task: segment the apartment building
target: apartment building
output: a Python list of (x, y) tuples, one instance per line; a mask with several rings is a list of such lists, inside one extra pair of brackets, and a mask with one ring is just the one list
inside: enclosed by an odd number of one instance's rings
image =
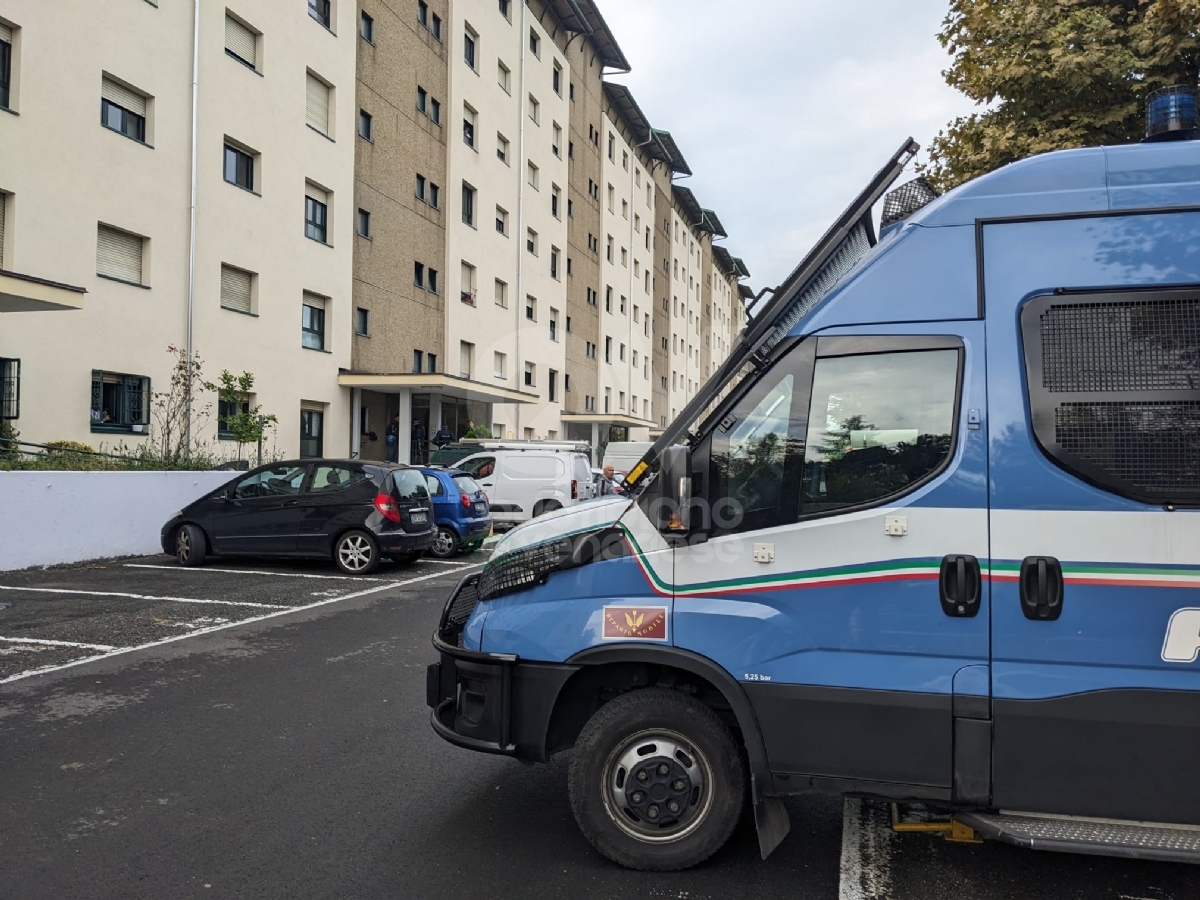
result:
[[(20, 397), (14, 424), (26, 441), (75, 440), (97, 447), (137, 446), (156, 430), (156, 397), (170, 389), (174, 347), (193, 350), (211, 379), (223, 369), (256, 376), (251, 403), (278, 417), (274, 451), (287, 456), (343, 453), (348, 445), (348, 402), (336, 379), (351, 357), (350, 281), (354, 233), (353, 160), (356, 11), (351, 3), (313, 0), (282, 7), (273, 0), (230, 0), (229, 5), (133, 2), (105, 4), (103, 15), (34, 0), (0, 2), (0, 143), (1, 298), (22, 312), (4, 316), (0, 349), (12, 394)], [(215, 395), (195, 399), (200, 437), (232, 456)]]

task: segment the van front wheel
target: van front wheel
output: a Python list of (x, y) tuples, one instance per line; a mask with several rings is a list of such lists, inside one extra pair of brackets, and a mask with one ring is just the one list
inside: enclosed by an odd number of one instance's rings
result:
[(729, 730), (711, 708), (690, 696), (672, 690), (655, 688), (625, 693), (600, 708), (584, 727), (573, 750), (568, 779), (570, 801), (577, 823), (592, 845), (604, 856), (630, 869), (663, 871), (683, 870), (704, 861), (725, 844), (739, 820), (745, 794), (745, 775), (737, 746)]

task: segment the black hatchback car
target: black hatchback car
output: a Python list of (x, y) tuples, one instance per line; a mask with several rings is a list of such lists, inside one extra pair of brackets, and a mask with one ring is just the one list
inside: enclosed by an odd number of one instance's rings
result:
[(421, 470), (402, 465), (351, 460), (308, 459), (273, 463), (250, 471), (177, 512), (161, 529), (162, 548), (184, 566), (200, 566), (207, 556), (274, 556), (332, 558), (342, 571), (355, 575), (371, 572), (384, 556), (399, 561), (413, 561), (433, 544), (436, 534), (432, 502)]

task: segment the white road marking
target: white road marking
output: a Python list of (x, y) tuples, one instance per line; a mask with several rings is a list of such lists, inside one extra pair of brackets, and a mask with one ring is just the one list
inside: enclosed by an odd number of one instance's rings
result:
[(39, 645), (69, 647), (105, 651), (114, 651), (120, 649), (115, 646), (55, 640), (8, 637), (0, 637), (0, 641), (16, 643)]
[(460, 568), (472, 565), (468, 563), (457, 562), (452, 560), (448, 560), (430, 559), (426, 558), (419, 561), (421, 563), (428, 563), (453, 566)]
[[(445, 576), (446, 572), (437, 572), (400, 581), (389, 583), (333, 598), (329, 598), (301, 606), (286, 608), (234, 622), (213, 626), (135, 646), (116, 649), (112, 651), (55, 666), (27, 671), (0, 679), (0, 685), (37, 675), (41, 675), (110, 657), (176, 642), (200, 635), (214, 632), (242, 625), (348, 600)], [(478, 566), (469, 566), (463, 568), (474, 568)]]
[(158, 569), (192, 573), (216, 573), (320, 579), (351, 580), (373, 582), (382, 582), (388, 579), (353, 575), (335, 575), (269, 571), (263, 570), (237, 569), (206, 567), (185, 567), (170, 565), (146, 564), (125, 564), (125, 567), (147, 569)]
[(156, 601), (165, 601), (196, 604), (215, 605), (229, 605), (254, 608), (273, 609), (286, 609), (291, 607), (280, 604), (271, 604), (243, 601), (214, 600), (165, 596), (145, 595), (123, 592), (111, 592), (74, 589), (4, 586), (0, 585), (0, 591), (19, 591), (71, 595), (110, 597)]
[(842, 851), (841, 855), (839, 900), (888, 900), (892, 897), (891, 888), (890, 863), (894, 838), (886, 805), (866, 802), (856, 798), (848, 798), (844, 802)]

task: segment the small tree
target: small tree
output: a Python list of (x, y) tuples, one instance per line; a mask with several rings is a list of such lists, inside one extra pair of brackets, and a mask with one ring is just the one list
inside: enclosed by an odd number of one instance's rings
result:
[(465, 434), (465, 438), (480, 439), (489, 439), (493, 437), (492, 433), (488, 427), (480, 425), (476, 425), (469, 429)]
[(202, 380), (202, 361), (198, 354), (193, 354), (190, 367), (186, 350), (172, 345), (167, 351), (175, 357), (168, 391), (153, 393), (151, 403), (156, 427), (152, 437), (158, 457), (166, 466), (176, 466), (190, 457), (200, 444), (198, 437), (211, 413), (211, 403), (199, 404), (201, 390), (213, 388)]
[(268, 431), (273, 431), (279, 422), (274, 414), (263, 414), (261, 405), (249, 406), (255, 380), (254, 374), (245, 371), (239, 375), (235, 375), (228, 370), (222, 370), (218, 383), (205, 383), (205, 388), (216, 392), (221, 403), (225, 404), (226, 414), (218, 414), (218, 421), (226, 433), (237, 443), (238, 453), (237, 460), (241, 462), (244, 445), (261, 441)]

